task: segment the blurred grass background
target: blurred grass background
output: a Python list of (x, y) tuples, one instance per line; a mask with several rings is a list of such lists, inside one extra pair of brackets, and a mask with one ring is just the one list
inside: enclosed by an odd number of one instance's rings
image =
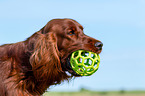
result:
[(145, 96), (145, 91), (124, 91), (120, 90), (122, 91), (99, 91), (101, 92), (97, 91), (96, 92), (94, 91), (87, 91), (73, 92), (47, 92), (42, 96)]
[(91, 91), (84, 88), (81, 88), (80, 91), (72, 92), (54, 92), (56, 91), (50, 92), (46, 92), (42, 95), (45, 96), (145, 96), (145, 90), (136, 90), (128, 91), (124, 90), (116, 91)]

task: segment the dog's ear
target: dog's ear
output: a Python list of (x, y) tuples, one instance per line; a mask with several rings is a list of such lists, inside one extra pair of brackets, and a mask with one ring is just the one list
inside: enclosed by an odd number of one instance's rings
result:
[(32, 68), (33, 71), (35, 76), (40, 76), (37, 78), (39, 78), (43, 77), (48, 78), (50, 77), (46, 77), (45, 76), (45, 75), (48, 76), (48, 74), (51, 74), (55, 72), (59, 72), (62, 71), (60, 60), (60, 56), (57, 45), (57, 40), (56, 35), (52, 32), (48, 32), (50, 33), (44, 34), (39, 33), (37, 40), (35, 41), (34, 48), (35, 46), (34, 51), (30, 58), (30, 61)]

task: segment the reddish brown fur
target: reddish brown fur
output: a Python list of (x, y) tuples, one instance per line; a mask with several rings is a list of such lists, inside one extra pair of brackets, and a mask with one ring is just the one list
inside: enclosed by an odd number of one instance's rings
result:
[[(102, 52), (95, 47), (94, 48), (94, 43), (99, 42), (99, 41), (87, 36), (83, 34), (83, 28), (80, 24), (73, 20), (69, 19), (55, 19), (51, 21), (39, 31), (35, 33), (25, 41), (12, 44), (8, 44), (0, 46), (0, 96), (39, 96), (43, 94), (50, 85), (52, 85), (59, 84), (61, 81), (66, 80), (71, 77), (66, 74), (66, 68), (61, 67), (67, 65), (66, 60), (71, 53), (72, 52), (79, 49), (82, 49), (98, 53)], [(74, 34), (67, 33), (69, 32), (73, 30), (76, 33)]]

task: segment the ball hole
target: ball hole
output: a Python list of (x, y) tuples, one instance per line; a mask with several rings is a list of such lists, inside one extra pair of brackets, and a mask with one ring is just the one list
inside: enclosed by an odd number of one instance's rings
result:
[(90, 70), (91, 69), (87, 69), (88, 73)]
[(75, 67), (76, 65), (75, 60), (72, 60), (72, 66)]
[(85, 57), (89, 56), (89, 53), (85, 51), (81, 53), (82, 58), (83, 57)]
[(86, 60), (85, 58), (84, 63), (87, 63), (87, 59)]
[(80, 72), (84, 72), (85, 68), (86, 67), (80, 65), (79, 64), (78, 69)]
[(91, 68), (90, 71), (93, 71), (95, 69)]
[(98, 61), (97, 59), (95, 63), (98, 63)]
[(91, 57), (94, 59), (97, 57), (93, 54), (91, 54)]
[(89, 53), (87, 52), (84, 54), (87, 56), (89, 56)]
[(81, 68), (80, 64), (78, 67)]
[(89, 59), (89, 66), (90, 64), (91, 66), (93, 61)]
[(97, 63), (95, 63), (93, 67), (96, 68), (97, 68)]
[(93, 61), (90, 59), (85, 59), (84, 63), (86, 67), (87, 67), (91, 66)]
[(82, 72), (84, 71), (80, 68), (79, 71)]
[(77, 57), (79, 53), (77, 52), (74, 53), (74, 58), (76, 58)]
[(79, 57), (78, 60), (77, 58), (78, 63), (82, 63), (83, 59)]
[(94, 70), (92, 67), (91, 69), (87, 69), (87, 72), (90, 72)]

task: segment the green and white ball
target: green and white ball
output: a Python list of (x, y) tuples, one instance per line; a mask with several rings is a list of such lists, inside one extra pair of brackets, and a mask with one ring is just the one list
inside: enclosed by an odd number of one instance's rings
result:
[(96, 72), (97, 71), (99, 67), (100, 59), (99, 55), (93, 52), (82, 50), (78, 50), (74, 52), (73, 52), (70, 59), (70, 63), (72, 68), (78, 75), (85, 76), (89, 76)]

